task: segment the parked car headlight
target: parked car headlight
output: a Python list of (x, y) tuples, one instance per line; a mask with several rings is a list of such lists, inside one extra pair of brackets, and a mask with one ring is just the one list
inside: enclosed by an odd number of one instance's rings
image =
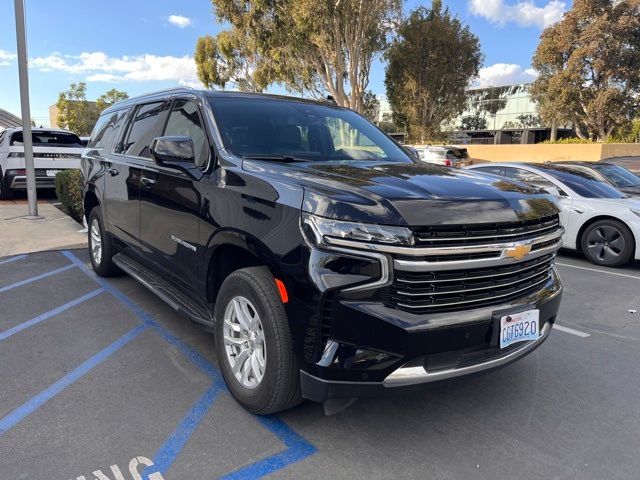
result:
[(410, 246), (414, 244), (414, 238), (410, 229), (405, 227), (391, 226), (344, 221), (321, 217), (303, 212), (302, 222), (305, 233), (310, 240), (317, 245), (325, 245), (327, 242), (326, 238), (332, 238), (363, 242), (368, 243), (374, 243)]

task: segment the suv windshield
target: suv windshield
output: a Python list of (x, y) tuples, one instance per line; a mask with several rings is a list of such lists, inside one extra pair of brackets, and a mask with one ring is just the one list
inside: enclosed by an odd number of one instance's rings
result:
[(598, 179), (595, 174), (562, 167), (539, 167), (545, 172), (551, 175), (559, 180), (579, 195), (586, 198), (625, 198), (626, 195), (610, 185)]
[(280, 100), (248, 98), (228, 98), (212, 97), (210, 101), (225, 147), (234, 154), (241, 157), (271, 160), (284, 159), (288, 157), (306, 160), (375, 160), (413, 163), (402, 149), (385, 135), (362, 117), (351, 110), (303, 102)]
[[(34, 131), (32, 134), (33, 147), (65, 147), (82, 148), (83, 144), (78, 136), (72, 133), (49, 131)], [(10, 143), (11, 146), (23, 146), (23, 133), (21, 130), (20, 132), (16, 132), (12, 135)]]
[(605, 164), (601, 165), (594, 165), (593, 168), (597, 171), (615, 186), (620, 188), (635, 187), (640, 187), (640, 178), (628, 170), (617, 165), (608, 165)]

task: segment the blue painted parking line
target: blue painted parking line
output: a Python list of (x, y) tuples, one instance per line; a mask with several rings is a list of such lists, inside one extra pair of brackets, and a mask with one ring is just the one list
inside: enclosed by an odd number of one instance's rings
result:
[(153, 460), (154, 466), (143, 473), (143, 478), (155, 469), (164, 475), (169, 469), (204, 417), (210, 410), (218, 395), (223, 391), (224, 386), (218, 382), (214, 382), (205, 392), (187, 414), (175, 430), (156, 454)]
[(90, 371), (132, 340), (139, 336), (148, 326), (142, 324), (133, 329), (110, 345), (87, 360), (72, 371), (38, 394), (33, 397), (0, 420), (0, 435), (4, 433), (39, 408), (45, 403)]
[[(164, 327), (155, 321), (148, 312), (104, 279), (98, 276), (70, 251), (62, 251), (64, 256), (107, 291), (112, 294), (140, 318), (144, 325), (148, 325), (158, 332), (160, 336), (183, 353), (190, 360), (212, 379), (213, 383), (187, 414), (174, 432), (157, 453), (153, 462), (162, 474), (167, 472), (203, 418), (215, 401), (220, 391), (228, 392), (216, 367)], [(275, 435), (286, 446), (285, 450), (253, 463), (221, 478), (259, 478), (277, 471), (293, 463), (300, 461), (316, 452), (316, 448), (276, 416), (262, 417), (256, 416), (256, 420)]]
[(28, 284), (57, 274), (75, 267), (72, 265), (66, 265), (66, 266), (38, 275), (29, 278), (12, 284), (4, 287), (0, 287), (0, 293), (19, 287), (23, 286)]
[(26, 253), (22, 255), (18, 255), (7, 259), (1, 260), (0, 261), (0, 265), (6, 264), (9, 263), (20, 260), (27, 257)]
[(0, 332), (0, 341), (6, 339), (19, 332), (53, 317), (90, 299), (105, 291), (102, 287), (95, 290), (42, 314), (2, 332)]
[(246, 479), (258, 479), (275, 472), (316, 453), (316, 448), (286, 424), (274, 416), (262, 417), (257, 417), (257, 419), (264, 427), (270, 431), (284, 443), (287, 449), (283, 451), (244, 467), (220, 478), (225, 480)]

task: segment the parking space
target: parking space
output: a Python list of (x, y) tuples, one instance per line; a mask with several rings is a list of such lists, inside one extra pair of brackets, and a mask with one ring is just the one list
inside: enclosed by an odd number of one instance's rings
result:
[(579, 255), (563, 253), (557, 262), (566, 288), (556, 330), (544, 345), (520, 362), (489, 374), (439, 383), (413, 394), (361, 400), (340, 414), (326, 418), (321, 405), (309, 402), (275, 417), (254, 417), (237, 405), (224, 387), (216, 363), (211, 335), (178, 315), (129, 277), (101, 280), (90, 271), (86, 251), (48, 252), (0, 259), (0, 479), (135, 479), (130, 470), (145, 471), (144, 480), (239, 478), (459, 478), (593, 478), (634, 478), (640, 465), (637, 455), (640, 421), (635, 408), (640, 394), (640, 348), (640, 265), (616, 270), (601, 269), (584, 261)]

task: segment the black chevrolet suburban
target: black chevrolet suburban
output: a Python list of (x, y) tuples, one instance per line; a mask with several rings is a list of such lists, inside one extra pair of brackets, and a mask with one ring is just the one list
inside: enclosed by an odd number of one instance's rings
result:
[[(416, 162), (405, 150), (357, 113), (334, 104), (268, 95), (190, 90), (185, 88), (156, 93), (118, 103), (102, 112), (83, 156), (84, 208), (88, 224), (91, 263), (98, 275), (130, 274), (180, 313), (212, 330), (220, 368), (231, 393), (249, 411), (263, 415), (289, 408), (305, 398), (326, 403), (402, 390), (507, 364), (536, 349), (548, 336), (558, 311), (562, 288), (553, 262), (563, 235), (555, 202), (541, 190), (494, 177)], [(513, 374), (528, 375), (525, 367)]]

